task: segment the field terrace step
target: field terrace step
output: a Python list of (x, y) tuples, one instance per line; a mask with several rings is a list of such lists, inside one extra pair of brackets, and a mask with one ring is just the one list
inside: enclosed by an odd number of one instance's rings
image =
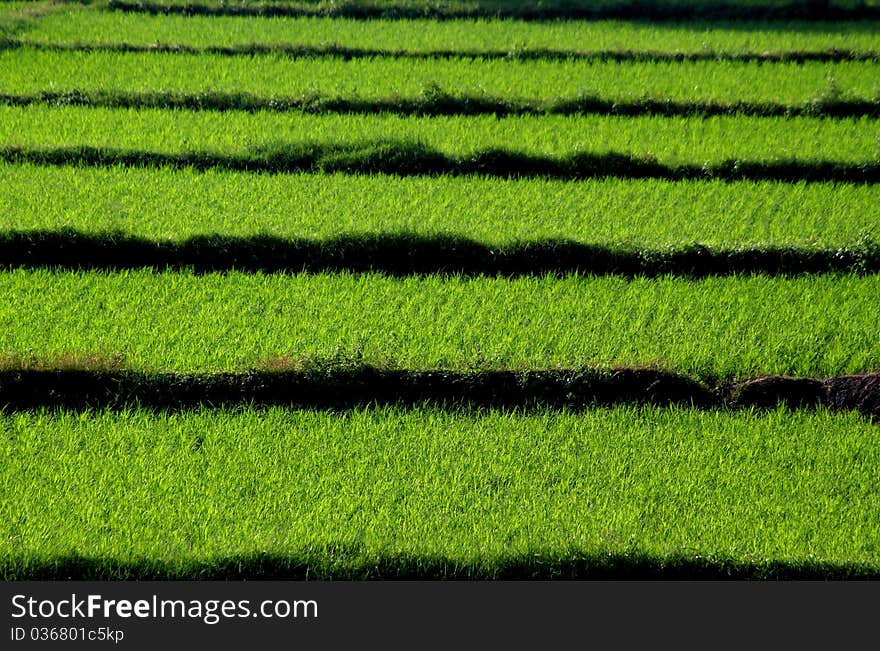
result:
[(257, 371), (242, 373), (195, 374), (147, 373), (124, 370), (28, 368), (0, 370), (0, 406), (14, 410), (42, 408), (85, 409), (123, 409), (132, 407), (183, 410), (205, 407), (274, 406), (321, 409), (349, 409), (372, 405), (436, 405), (448, 408), (547, 409), (582, 409), (620, 404), (682, 405), (705, 409), (769, 409), (781, 404), (791, 408), (823, 408), (856, 411), (873, 420), (880, 420), (880, 372), (823, 379), (764, 376), (743, 381), (708, 383), (657, 368), (640, 368), (471, 371), (386, 369), (364, 366), (360, 367)]

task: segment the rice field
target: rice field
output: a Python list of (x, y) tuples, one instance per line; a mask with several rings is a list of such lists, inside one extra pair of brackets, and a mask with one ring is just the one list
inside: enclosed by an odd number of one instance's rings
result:
[[(844, 248), (868, 239), (880, 240), (880, 227), (875, 208), (880, 202), (880, 188), (875, 184), (688, 181), (649, 179), (635, 181), (609, 177), (570, 182), (541, 178), (488, 178), (482, 175), (436, 177), (300, 173), (275, 175), (209, 169), (202, 171), (169, 168), (44, 166), (0, 163), (0, 212), (9, 231), (58, 231), (65, 228), (92, 237), (108, 233), (142, 237), (152, 241), (179, 241), (214, 232), (230, 237), (329, 238), (383, 233), (405, 233), (425, 237), (460, 236), (493, 246), (532, 241), (559, 240), (615, 246), (668, 247), (698, 243), (713, 247), (789, 246), (807, 249)], [(51, 192), (31, 193), (33, 187), (50, 188)], [(431, 202), (423, 200), (427, 193), (437, 193)]]
[(701, 61), (689, 62), (617, 62), (558, 60), (411, 59), (388, 57), (373, 57), (348, 60), (331, 57), (235, 57), (204, 53), (153, 52), (45, 51), (25, 47), (0, 53), (0, 83), (7, 94), (27, 95), (51, 89), (57, 92), (92, 91), (199, 94), (209, 92), (246, 93), (269, 98), (312, 96), (353, 100), (417, 97), (429, 91), (445, 90), (457, 94), (499, 97), (507, 101), (530, 100), (539, 105), (583, 96), (600, 97), (617, 103), (648, 98), (687, 103), (772, 103), (791, 107), (811, 101), (858, 100), (880, 102), (880, 87), (874, 61), (810, 62), (781, 62), (769, 67), (762, 62)]
[[(490, 116), (418, 118), (389, 115), (320, 115), (296, 113), (223, 113), (161, 109), (125, 110), (37, 105), (28, 107), (0, 107), (0, 138), (4, 151), (13, 148), (44, 150), (86, 146), (139, 152), (196, 153), (231, 156), (302, 150), (302, 145), (323, 145), (334, 148), (416, 144), (448, 156), (468, 157), (485, 151), (504, 150), (558, 159), (574, 153), (616, 153), (669, 165), (700, 165), (728, 160), (771, 162), (783, 160), (880, 164), (880, 122), (868, 118), (832, 120), (813, 118), (681, 118), (598, 116), (525, 116), (499, 120)], [(774, 148), (766, 149), (767, 138), (773, 138)]]
[(880, 337), (875, 326), (880, 318), (880, 275), (810, 275), (789, 279), (766, 276), (710, 278), (697, 281), (672, 277), (627, 279), (614, 276), (516, 278), (417, 276), (393, 278), (380, 274), (195, 274), (183, 272), (122, 271), (112, 273), (14, 270), (0, 274), (0, 288), (9, 299), (0, 309), (3, 349), (47, 357), (84, 353), (121, 354), (131, 368), (159, 371), (227, 371), (259, 366), (271, 357), (320, 358), (336, 354), (374, 363), (393, 362), (408, 368), (547, 368), (586, 365), (655, 365), (697, 375), (744, 378), (766, 373), (829, 376), (873, 371), (880, 352)]
[(530, 3), (458, 1), (248, 2), (39, 2), (0, 3), (0, 578), (24, 579), (355, 578), (877, 578), (880, 574), (880, 437), (880, 75), (880, 16), (874, 3), (831, 2), (824, 14), (775, 2), (658, 3), (637, 20), (619, 1)]
[[(606, 576), (635, 571), (662, 575), (798, 576), (826, 565), (839, 576), (871, 576), (876, 570), (878, 510), (876, 427), (849, 413), (700, 413), (685, 409), (641, 409), (622, 407), (578, 415), (555, 413), (474, 415), (434, 410), (365, 409), (339, 415), (288, 410), (183, 413), (3, 414), (1, 444), (5, 574), (55, 577), (71, 571), (93, 576), (180, 578), (234, 576), (336, 578), (575, 576), (585, 568)], [(59, 496), (46, 506), (33, 499), (33, 488)]]
[(335, 46), (345, 52), (420, 54), (432, 56), (454, 53), (486, 57), (496, 53), (514, 57), (535, 54), (617, 53), (696, 54), (718, 57), (775, 52), (791, 55), (836, 51), (863, 58), (879, 56), (875, 35), (880, 24), (876, 21), (839, 21), (822, 23), (817, 30), (815, 23), (802, 21), (692, 21), (682, 24), (600, 20), (596, 21), (567, 20), (536, 22), (485, 19), (444, 21), (375, 19), (368, 21), (344, 18), (147, 15), (139, 13), (76, 11), (74, 6), (70, 11), (49, 15), (16, 33), (17, 42), (35, 46), (137, 46), (154, 48), (163, 45), (179, 48), (233, 48), (245, 51), (263, 46), (283, 51)]

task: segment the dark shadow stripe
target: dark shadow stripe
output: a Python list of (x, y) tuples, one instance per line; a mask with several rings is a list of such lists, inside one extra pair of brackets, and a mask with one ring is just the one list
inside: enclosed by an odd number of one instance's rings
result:
[(802, 20), (809, 21), (880, 20), (880, 7), (860, 5), (849, 7), (819, 1), (760, 4), (712, 1), (689, 3), (638, 1), (626, 1), (604, 4), (586, 1), (545, 3), (531, 2), (483, 2), (465, 6), (447, 3), (358, 2), (312, 3), (303, 2), (228, 3), (191, 2), (184, 5), (145, 0), (109, 0), (107, 7), (112, 10), (138, 13), (225, 16), (316, 17), (335, 17), (366, 20), (373, 19), (420, 19), (443, 20), (481, 18), (509, 18), (527, 21), (543, 21), (561, 19), (594, 20), (600, 19), (672, 21), (709, 19), (718, 20)]
[(768, 376), (736, 383), (702, 381), (679, 374), (652, 368), (454, 371), (446, 370), (403, 370), (315, 363), (311, 369), (222, 373), (206, 375), (137, 372), (124, 370), (75, 370), (9, 369), (0, 371), (0, 409), (19, 410), (48, 408), (73, 410), (142, 408), (160, 410), (189, 410), (203, 407), (282, 406), (298, 408), (342, 410), (374, 405), (431, 406), (446, 408), (521, 410), (548, 409), (582, 410), (598, 406), (625, 404), (666, 406), (681, 405), (705, 409), (772, 408), (781, 403), (791, 408), (825, 407), (837, 410), (855, 410), (869, 418), (880, 419), (880, 373), (821, 379)]
[(713, 164), (669, 165), (620, 153), (578, 153), (555, 157), (528, 154), (504, 149), (489, 149), (463, 157), (452, 157), (420, 144), (401, 141), (365, 141), (343, 144), (297, 143), (255, 149), (245, 154), (225, 154), (209, 152), (189, 152), (171, 153), (78, 146), (47, 149), (28, 149), (10, 146), (0, 148), (0, 161), (44, 165), (109, 166), (189, 168), (198, 170), (215, 169), (266, 173), (329, 172), (407, 176), (454, 175), (477, 175), (505, 178), (543, 177), (565, 180), (611, 177), (634, 179), (700, 180), (753, 181), (871, 183), (880, 182), (880, 162), (853, 163), (789, 160), (767, 162), (728, 160)]
[(331, 545), (322, 552), (314, 550), (294, 551), (284, 555), (269, 554), (233, 555), (204, 560), (170, 562), (154, 558), (128, 560), (83, 556), (13, 557), (0, 561), (0, 581), (39, 580), (245, 580), (274, 579), (301, 580), (486, 579), (515, 580), (519, 579), (696, 580), (727, 579), (784, 580), (880, 579), (880, 568), (852, 563), (771, 561), (754, 563), (728, 558), (712, 558), (710, 553), (691, 556), (652, 556), (640, 553), (589, 553), (572, 550), (550, 555), (533, 554), (481, 559), (477, 562), (436, 555), (398, 555), (377, 557), (363, 546), (347, 544)]
[(444, 59), (467, 59), (529, 61), (555, 60), (560, 61), (574, 60), (628, 63), (725, 61), (742, 63), (877, 62), (880, 58), (880, 52), (865, 52), (836, 49), (805, 51), (730, 52), (721, 51), (677, 52), (647, 50), (562, 50), (546, 48), (531, 48), (506, 50), (448, 49), (421, 51), (394, 49), (352, 47), (340, 44), (311, 45), (251, 43), (232, 46), (190, 46), (182, 44), (84, 43), (44, 43), (9, 39), (0, 42), (0, 50), (24, 49), (54, 52), (168, 53), (173, 54), (205, 54), (225, 56), (281, 56), (293, 58), (331, 57), (346, 60), (362, 58), (400, 58), (421, 60)]
[(587, 244), (568, 240), (540, 240), (493, 246), (460, 236), (428, 236), (409, 233), (355, 234), (323, 239), (286, 239), (261, 235), (242, 237), (207, 235), (181, 240), (156, 241), (117, 232), (89, 234), (72, 230), (52, 231), (0, 231), (0, 267), (114, 271), (143, 268), (189, 270), (198, 273), (231, 271), (275, 273), (378, 272), (394, 276), (441, 274), (508, 276), (564, 275), (571, 273), (652, 277), (666, 274), (694, 278), (740, 274), (789, 275), (821, 273), (880, 273), (880, 245), (867, 240), (861, 247), (822, 250), (788, 247), (717, 249), (699, 245), (646, 249)]
[(0, 94), (0, 104), (19, 106), (43, 104), (113, 108), (155, 109), (179, 109), (205, 111), (285, 112), (374, 114), (383, 113), (407, 116), (512, 115), (584, 115), (591, 114), (628, 116), (651, 115), (674, 117), (746, 116), (765, 117), (819, 117), (842, 118), (863, 117), (880, 118), (880, 100), (818, 100), (796, 104), (740, 101), (731, 103), (711, 101), (678, 101), (648, 98), (628, 100), (616, 100), (590, 96), (582, 96), (548, 101), (521, 99), (503, 99), (485, 95), (453, 95), (438, 89), (427, 89), (417, 96), (370, 99), (314, 96), (294, 97), (263, 97), (247, 93), (234, 93), (211, 91), (190, 93), (161, 91), (155, 92), (97, 91), (74, 90), (61, 92), (45, 91), (33, 94)]

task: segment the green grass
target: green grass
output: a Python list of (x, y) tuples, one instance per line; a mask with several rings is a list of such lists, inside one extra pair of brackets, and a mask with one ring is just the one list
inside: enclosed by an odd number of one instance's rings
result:
[(880, 496), (877, 479), (880, 451), (876, 428), (854, 414), (789, 412), (743, 413), (701, 412), (681, 409), (615, 408), (582, 413), (470, 414), (428, 410), (365, 409), (338, 415), (321, 412), (273, 410), (156, 415), (139, 411), (124, 413), (19, 413), (0, 416), (0, 573), (4, 580), (65, 576), (85, 570), (100, 578), (237, 576), (351, 578), (405, 575), (467, 577), (597, 575), (616, 563), (636, 573), (687, 565), (719, 575), (877, 574), (880, 569)]
[(17, 15), (19, 14), (20, 10), (33, 5), (36, 4), (33, 0), (3, 0), (0, 3), (0, 16)]
[(527, 368), (651, 364), (708, 378), (748, 377), (761, 373), (827, 376), (880, 370), (880, 303), (880, 276), (728, 277), (690, 281), (672, 278), (626, 280), (618, 277), (466, 278), (433, 276), (396, 279), (372, 274), (285, 275), (124, 272), (109, 274), (17, 270), (0, 274), (0, 294), (8, 298), (0, 305), (0, 351), (43, 357), (88, 354), (119, 356), (127, 367), (149, 371), (197, 371), (240, 370), (264, 365), (272, 356), (398, 365), (408, 368)]
[[(534, 20), (574, 12), (635, 12), (617, 0), (517, 3), (510, 0), (244, 3), (209, 1), (192, 12), (321, 12), (370, 20), (154, 16), (46, 3), (0, 3), (0, 102), (0, 119), (0, 240), (7, 260), (34, 245), (45, 268), (0, 270), (0, 363), (6, 407), (0, 407), (0, 578), (281, 578), (640, 576), (880, 577), (880, 448), (875, 425), (856, 413), (829, 413), (821, 404), (878, 414), (872, 379), (831, 383), (789, 379), (737, 386), (729, 381), (767, 374), (820, 377), (880, 371), (880, 273), (681, 277), (546, 275), (528, 271), (517, 277), (359, 273), (290, 273), (173, 271), (63, 271), (105, 247), (110, 262), (143, 245), (157, 258), (177, 255), (173, 243), (200, 236), (186, 261), (215, 256), (222, 267), (253, 243), (354, 242), (369, 256), (386, 240), (503, 246), (558, 240), (631, 248), (657, 261), (696, 242), (750, 257), (761, 248), (790, 247), (843, 259), (857, 246), (876, 256), (880, 120), (814, 112), (856, 97), (848, 113), (868, 116), (880, 100), (875, 62), (650, 61), (655, 52), (750, 57), (770, 51), (856, 56), (880, 53), (876, 0), (858, 9), (873, 21), (756, 23), (762, 3), (653, 3), (643, 10), (667, 17), (754, 10), (750, 22), (665, 24)], [(447, 114), (492, 97), (549, 111), (563, 100), (590, 96), (631, 104), (650, 96), (691, 117), (563, 115), (404, 117), (374, 110), (419, 113), (418, 102), (458, 102)], [(504, 411), (429, 407), (415, 398), (408, 409), (360, 406), (357, 381), (369, 378), (398, 398), (414, 387), (484, 397), (464, 404), (505, 405), (494, 390), (512, 376), (531, 397)], [(580, 408), (568, 372), (634, 399), (690, 387), (700, 408)], [(89, 51), (84, 46), (149, 46), (156, 42), (199, 48), (341, 45), (357, 51), (352, 62), (338, 57)], [(346, 407), (325, 412), (274, 408), (207, 409), (226, 390), (233, 404), (301, 395)], [(692, 116), (689, 106), (768, 107), (764, 116), (793, 106), (803, 117)], [(648, 390), (611, 366), (659, 367), (706, 383), (664, 376)], [(560, 60), (565, 51), (642, 52), (648, 61)], [(573, 178), (629, 172), (672, 180), (489, 178), (513, 173)], [(523, 20), (439, 22), (371, 19), (497, 14)], [(750, 411), (784, 393), (817, 409)], [(138, 391), (153, 398), (156, 412), (124, 407)], [(564, 375), (479, 373), (501, 369), (564, 369)], [(117, 101), (157, 109), (51, 105)], [(314, 383), (291, 393), (292, 368)], [(795, 182), (716, 181), (710, 178), (777, 178)], [(335, 398), (321, 381), (355, 388)], [(792, 16), (792, 6), (773, 1), (770, 13)], [(424, 56), (487, 52), (486, 59)], [(645, 383), (656, 377), (643, 368), (631, 372)], [(429, 178), (356, 173), (443, 174)], [(64, 403), (78, 411), (30, 409)], [(829, 178), (870, 184), (806, 183)], [(312, 115), (310, 109), (367, 113)], [(501, 247), (475, 257), (504, 257)], [(504, 51), (533, 55), (500, 60)]]
[(351, 143), (400, 140), (417, 142), (451, 156), (467, 156), (496, 147), (538, 155), (564, 155), (574, 152), (622, 152), (668, 164), (689, 163), (698, 165), (734, 159), (759, 161), (820, 160), (854, 163), (880, 160), (880, 122), (867, 119), (830, 120), (811, 118), (783, 119), (719, 117), (709, 119), (645, 117), (568, 116), (514, 117), (500, 120), (490, 116), (425, 118), (373, 115), (339, 115), (329, 116), (265, 113), (220, 113), (181, 111), (34, 106), (26, 107), (0, 107), (0, 146), (46, 149), (84, 145), (139, 151), (172, 153), (201, 152), (245, 155), (276, 150), (288, 143)]
[(29, 94), (47, 90), (60, 93), (68, 90), (150, 92), (233, 92), (280, 98), (310, 96), (362, 99), (416, 97), (435, 87), (451, 92), (515, 99), (522, 98), (545, 102), (587, 95), (622, 101), (647, 97), (690, 102), (769, 102), (792, 106), (822, 99), (880, 99), (880, 87), (874, 62), (757, 64), (725, 61), (616, 63), (584, 61), (422, 60), (368, 58), (346, 61), (330, 58), (240, 57), (200, 54), (88, 52), (55, 52), (21, 48), (0, 53), (0, 90), (8, 94)]
[(37, 19), (42, 19), (55, 11), (62, 10), (62, 5), (46, 0), (13, 1), (3, 0), (0, 4), (0, 44), (31, 27), (35, 24)]
[(66, 7), (58, 6), (58, 4), (52, 0), (2, 0), (0, 3), (0, 16), (4, 17), (11, 16), (15, 18), (42, 18), (56, 11), (62, 10), (66, 11)]
[(346, 235), (408, 232), (423, 236), (458, 235), (491, 244), (565, 238), (576, 242), (661, 247), (699, 242), (711, 246), (773, 246), (832, 247), (850, 246), (866, 237), (880, 238), (875, 208), (880, 202), (880, 186), (870, 185), (805, 184), (601, 179), (572, 183), (540, 179), (507, 180), (472, 177), (411, 177), (296, 174), (276, 176), (210, 170), (206, 172), (167, 169), (46, 167), (0, 164), (0, 223), (4, 230), (56, 230), (64, 228), (95, 234), (115, 231), (157, 240), (179, 240), (212, 233), (241, 237), (263, 235), (281, 238), (327, 239)]
[(531, 20), (546, 20), (562, 18), (620, 18), (640, 20), (652, 19), (663, 20), (700, 17), (707, 18), (744, 18), (753, 20), (757, 17), (782, 19), (803, 18), (811, 20), (849, 20), (868, 17), (877, 20), (878, 8), (876, 0), (846, 0), (812, 4), (788, 0), (664, 0), (650, 4), (636, 0), (554, 0), (546, 1), (494, 0), (442, 0), (430, 3), (423, 0), (290, 0), (273, 1), (251, 0), (230, 3), (225, 0), (189, 0), (107, 0), (96, 5), (141, 13), (171, 13), (221, 15), (311, 15), (344, 16), (362, 19), (389, 18), (431, 18), (442, 20), (453, 18), (491, 16), (513, 17)]
[(447, 52), (501, 52), (520, 53), (544, 50), (558, 52), (658, 52), (736, 54), (773, 52), (820, 52), (832, 50), (872, 55), (880, 52), (879, 25), (874, 21), (837, 22), (821, 24), (797, 22), (699, 22), (664, 24), (616, 21), (562, 21), (535, 23), (506, 20), (456, 20), (440, 23), (427, 20), (361, 20), (321, 18), (271, 18), (154, 16), (123, 13), (67, 10), (43, 18), (18, 36), (27, 43), (61, 45), (178, 45), (198, 48), (217, 47), (245, 47), (256, 44), (316, 48), (335, 45), (354, 50), (381, 50), (418, 53)]

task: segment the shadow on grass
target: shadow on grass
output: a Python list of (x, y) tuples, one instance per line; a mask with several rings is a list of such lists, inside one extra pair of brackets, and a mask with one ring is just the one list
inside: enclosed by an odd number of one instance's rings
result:
[(363, 114), (382, 113), (409, 116), (510, 115), (611, 115), (628, 116), (651, 115), (674, 117), (748, 116), (763, 117), (824, 117), (833, 118), (880, 117), (880, 100), (846, 99), (831, 96), (794, 104), (740, 101), (729, 103), (705, 100), (680, 101), (647, 98), (625, 99), (611, 99), (587, 95), (548, 101), (498, 98), (487, 95), (452, 93), (428, 86), (417, 96), (369, 99), (324, 96), (282, 97), (265, 97), (242, 92), (237, 93), (214, 91), (195, 92), (143, 91), (136, 92), (71, 90), (62, 92), (48, 91), (22, 95), (0, 94), (0, 105), (27, 106), (35, 104), (143, 109), (156, 108), (206, 111), (285, 112)]
[(699, 179), (811, 182), (880, 183), (880, 162), (853, 163), (807, 160), (746, 161), (728, 160), (716, 163), (672, 165), (617, 152), (586, 152), (555, 156), (542, 156), (502, 148), (488, 149), (460, 156), (448, 155), (417, 142), (386, 140), (369, 140), (341, 144), (316, 142), (274, 143), (235, 154), (189, 151), (174, 153), (81, 146), (47, 148), (43, 149), (9, 146), (0, 148), (0, 161), (46, 165), (157, 167), (190, 168), (200, 170), (217, 168), (230, 170), (273, 173), (312, 172), (336, 172), (356, 174), (427, 175), (479, 175), (505, 178), (538, 177), (564, 179), (578, 179), (612, 177), (637, 179), (654, 178), (674, 180)]
[(372, 406), (431, 407), (461, 410), (578, 410), (623, 404), (666, 406), (678, 405), (704, 409), (771, 409), (780, 404), (792, 409), (819, 408), (856, 411), (873, 420), (880, 420), (880, 373), (845, 376), (825, 379), (766, 376), (738, 382), (702, 380), (651, 367), (592, 368), (536, 370), (420, 370), (376, 367), (356, 361), (298, 361), (280, 357), (269, 360), (264, 368), (240, 373), (190, 374), (156, 373), (122, 370), (114, 357), (105, 369), (100, 368), (103, 357), (81, 356), (82, 366), (67, 357), (59, 362), (7, 355), (0, 370), (0, 409), (128, 410), (134, 408), (164, 411), (246, 407), (259, 408), (275, 406), (331, 410), (345, 410)]
[(377, 19), (425, 19), (438, 20), (488, 18), (506, 18), (531, 21), (566, 19), (671, 20), (713, 19), (718, 20), (798, 20), (815, 21), (880, 19), (880, 6), (860, 1), (814, 0), (803, 2), (787, 0), (767, 0), (759, 3), (740, 0), (604, 0), (557, 0), (524, 2), (513, 0), (480, 0), (458, 1), (390, 0), (291, 1), (225, 2), (195, 1), (184, 3), (170, 3), (157, 0), (109, 0), (108, 7), (113, 10), (138, 13), (225, 16), (279, 16), (296, 17), (319, 16), (364, 20)]
[(709, 388), (685, 376), (649, 368), (603, 370), (459, 371), (380, 368), (355, 363), (350, 365), (316, 362), (300, 363), (277, 357), (267, 363), (273, 370), (197, 375), (120, 371), (112, 367), (101, 371), (93, 362), (82, 368), (52, 368), (52, 363), (7, 358), (0, 374), (0, 405), (8, 409), (57, 408), (80, 410), (105, 408), (122, 409), (135, 406), (160, 410), (195, 409), (202, 407), (277, 406), (341, 410), (373, 405), (421, 406), (432, 405), (448, 408), (497, 409), (564, 408), (575, 409), (620, 403), (634, 403), (664, 405), (683, 404), (709, 407), (718, 401)]
[(404, 555), (374, 556), (355, 546), (342, 546), (290, 555), (255, 554), (225, 557), (202, 561), (165, 562), (152, 559), (130, 561), (82, 556), (63, 556), (37, 559), (31, 558), (0, 561), (0, 579), (7, 581), (36, 580), (246, 580), (269, 579), (307, 580), (492, 579), (506, 580), (575, 579), (624, 580), (663, 579), (670, 580), (707, 580), (730, 579), (785, 580), (880, 579), (880, 568), (866, 565), (827, 562), (767, 561), (758, 563), (700, 555), (659, 557), (635, 553), (588, 554), (575, 552), (564, 555), (527, 555), (470, 562), (435, 555), (415, 556)]
[[(626, 50), (622, 49), (594, 50), (564, 50), (547, 48), (487, 49), (466, 48), (421, 50), (359, 47), (340, 44), (312, 44), (254, 43), (225, 46), (221, 45), (195, 46), (183, 44), (91, 43), (85, 42), (45, 43), (9, 36), (0, 39), (0, 50), (25, 48), (32, 50), (55, 52), (91, 52), (201, 54), (248, 57), (266, 55), (296, 58), (331, 57), (347, 60), (362, 58), (398, 58), (423, 60), (454, 59), (507, 60), (513, 61), (578, 60), (601, 62), (683, 62), (716, 61), (771, 63), (842, 62), (874, 62), (880, 59), (880, 52), (850, 50), (835, 48), (808, 50), (748, 51), (699, 50), (695, 51)], [(65, 93), (45, 93), (46, 98), (57, 97), (60, 102), (66, 97)], [(107, 93), (104, 100), (109, 105), (114, 94)], [(291, 107), (295, 106), (295, 100), (285, 100)], [(386, 104), (393, 110), (392, 100), (385, 100)], [(174, 101), (175, 95), (169, 94), (169, 102)], [(138, 97), (132, 93), (125, 97)]]
[(740, 274), (786, 275), (817, 273), (875, 273), (880, 271), (880, 245), (868, 241), (854, 248), (818, 249), (787, 247), (746, 247), (735, 249), (716, 249), (699, 245), (651, 249), (587, 244), (561, 239), (531, 241), (493, 246), (464, 237), (448, 235), (427, 236), (410, 233), (353, 234), (323, 239), (287, 239), (261, 235), (242, 237), (209, 235), (180, 240), (155, 241), (117, 232), (89, 234), (72, 230), (50, 231), (0, 231), (0, 268), (47, 268), (73, 270), (118, 270), (143, 268), (189, 270), (198, 273), (232, 271), (275, 273), (378, 272), (393, 276), (440, 274), (506, 276), (566, 275), (572, 273), (650, 277), (668, 275), (694, 278)]

